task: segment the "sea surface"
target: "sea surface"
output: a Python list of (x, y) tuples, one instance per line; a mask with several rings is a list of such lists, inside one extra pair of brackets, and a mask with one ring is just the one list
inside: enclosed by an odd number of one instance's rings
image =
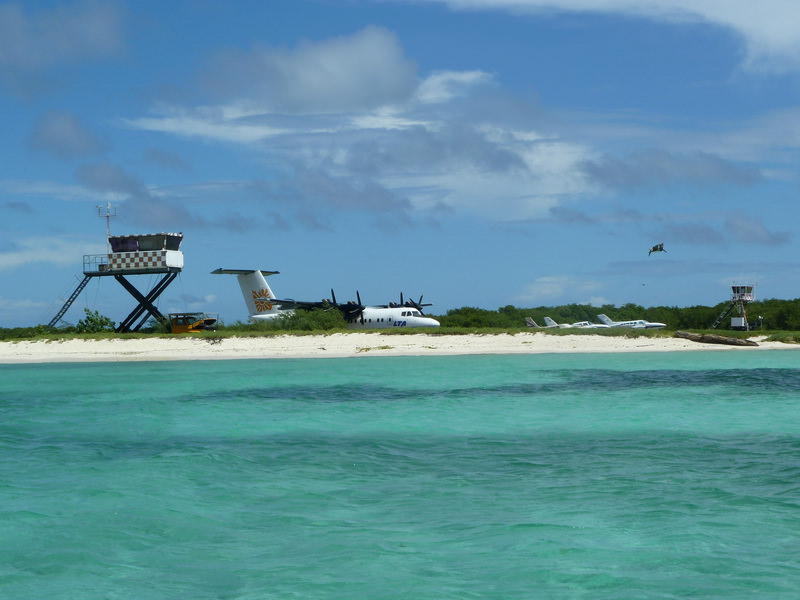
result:
[(657, 353), (204, 361), (123, 363), (0, 365), (0, 598), (61, 600), (462, 599), (797, 599), (800, 595), (800, 351), (796, 350)]

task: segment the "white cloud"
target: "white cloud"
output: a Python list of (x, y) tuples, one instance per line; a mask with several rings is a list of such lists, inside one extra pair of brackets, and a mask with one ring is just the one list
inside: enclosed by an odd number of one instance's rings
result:
[[(406, 116), (414, 101), (424, 104), (442, 103), (467, 94), (476, 86), (489, 81), (489, 75), (478, 71), (465, 72), (442, 72), (434, 74), (418, 83), (414, 97), (392, 98), (392, 102), (371, 108), (352, 107), (345, 118), (340, 115), (322, 115), (312, 119), (291, 119), (278, 115), (273, 107), (261, 105), (245, 95), (231, 98), (223, 105), (188, 108), (173, 106), (160, 106), (153, 116), (120, 120), (122, 124), (131, 128), (169, 133), (186, 137), (198, 137), (233, 143), (253, 143), (281, 135), (338, 133), (344, 130), (379, 129), (406, 129), (414, 127), (435, 128), (436, 122)], [(263, 85), (272, 88), (275, 94), (283, 94), (265, 78)], [(317, 95), (317, 91), (308, 88), (306, 94)], [(270, 121), (280, 122), (281, 126), (264, 123)], [(301, 88), (303, 84), (291, 84), (296, 88)], [(338, 85), (347, 86), (346, 80)], [(246, 94), (247, 90), (240, 90), (240, 94)]]
[[(762, 175), (784, 179), (796, 177), (796, 152), (800, 145), (800, 108), (791, 108), (764, 112), (752, 118), (729, 123), (710, 123), (708, 128), (683, 129), (676, 127), (665, 126), (654, 117), (649, 124), (640, 116), (634, 120), (629, 116), (612, 114), (600, 119), (598, 115), (573, 115), (581, 128), (582, 139), (596, 148), (624, 149), (623, 155), (626, 162), (635, 154), (655, 149), (685, 159), (707, 155), (705, 161), (730, 161), (741, 168), (741, 175), (748, 179), (746, 171), (758, 165)], [(568, 124), (570, 128), (562, 130), (565, 136), (575, 136), (574, 124)], [(600, 161), (607, 159), (600, 153), (594, 156), (586, 156), (587, 160)]]
[[(125, 121), (131, 127), (189, 137), (200, 137), (235, 144), (253, 144), (280, 137), (280, 145), (270, 144), (271, 151), (279, 150), (283, 164), (328, 171), (337, 178), (371, 179), (390, 190), (400, 190), (419, 211), (432, 210), (446, 206), (461, 212), (504, 221), (541, 217), (565, 196), (575, 194), (594, 195), (600, 188), (591, 186), (576, 166), (591, 155), (584, 146), (532, 131), (508, 131), (502, 125), (474, 123), (464, 125), (455, 117), (420, 112), (412, 101), (409, 105), (364, 112), (355, 112), (348, 118), (335, 117), (293, 120), (280, 128), (256, 123), (251, 119), (223, 121), (222, 111), (207, 107), (193, 110), (174, 108), (164, 118), (146, 117)], [(373, 135), (376, 129), (382, 131), (379, 137)]]
[(407, 129), (413, 127), (427, 127), (433, 124), (428, 121), (424, 121), (405, 118), (397, 113), (395, 110), (383, 110), (369, 114), (357, 115), (351, 118), (349, 122), (352, 128), (357, 130), (364, 129)]
[(4, 180), (0, 180), (0, 190), (10, 195), (18, 195), (79, 202), (91, 201), (96, 202), (119, 201), (122, 197), (117, 194), (101, 194), (89, 191), (84, 186), (58, 183), (46, 181)]
[(204, 109), (187, 110), (175, 108), (170, 110), (168, 114), (161, 117), (145, 117), (122, 120), (123, 124), (133, 128), (149, 131), (155, 131), (187, 137), (205, 138), (224, 142), (249, 144), (289, 132), (284, 129), (279, 129), (274, 127), (224, 119), (220, 111)]
[[(336, 189), (370, 190), (371, 207), (407, 205), (419, 213), (442, 211), (500, 221), (514, 221), (543, 218), (566, 201), (587, 202), (614, 191), (607, 178), (616, 173), (618, 182), (633, 181), (632, 176), (659, 185), (757, 181), (759, 173), (748, 165), (730, 164), (723, 160), (756, 160), (788, 139), (800, 146), (800, 125), (780, 127), (782, 114), (727, 131), (679, 131), (627, 115), (545, 115), (540, 107), (513, 101), (492, 86), (492, 76), (482, 71), (439, 71), (419, 80), (393, 34), (381, 28), (368, 28), (349, 36), (314, 43), (306, 42), (293, 51), (261, 48), (245, 53), (218, 58), (209, 81), (219, 86), (224, 65), (230, 78), (219, 105), (159, 107), (159, 114), (124, 121), (132, 128), (253, 146), (254, 151), (269, 152), (270, 181), (306, 181), (308, 172), (327, 182), (351, 182)], [(556, 8), (587, 11), (594, 4), (575, 2), (522, 2), (512, 5), (517, 9)], [(384, 93), (364, 96), (364, 75), (387, 69)], [(262, 196), (261, 202), (295, 193), (298, 202), (309, 201), (306, 190), (289, 186)], [(320, 197), (314, 201), (317, 209), (343, 210), (340, 201)], [(317, 73), (332, 91), (324, 95), (306, 78), (309, 72)], [(680, 3), (664, 18), (699, 18)], [(475, 2), (470, 7), (510, 8), (510, 2)], [(611, 2), (618, 11), (639, 12), (631, 3)], [(354, 55), (376, 49), (378, 55), (365, 63)], [(641, 149), (655, 146), (661, 149), (644, 162)], [(328, 51), (344, 64), (328, 68)], [(357, 202), (343, 209), (354, 210), (367, 205)], [(626, 150), (621, 158), (607, 149)], [(649, 15), (662, 14), (650, 5)]]
[(294, 50), (260, 47), (248, 52), (230, 51), (217, 55), (203, 81), (207, 89), (218, 98), (234, 98), (255, 110), (295, 113), (325, 113), (369, 109), (406, 101), (417, 86), (416, 69), (415, 64), (403, 56), (402, 49), (395, 35), (383, 27), (370, 26), (352, 35), (334, 38), (318, 42), (303, 42)]
[(594, 0), (428, 0), (434, 2), (446, 4), (452, 8), (470, 10), (502, 10), (518, 13), (557, 12), (587, 12), (625, 15), (672, 23), (706, 23), (730, 29), (742, 37), (746, 51), (744, 66), (748, 68), (781, 71), (800, 69), (800, 4), (794, 0), (700, 0), (605, 0), (601, 2)]
[(446, 71), (434, 73), (426, 78), (419, 86), (416, 93), (418, 101), (424, 103), (442, 103), (464, 94), (469, 88), (479, 85), (483, 85), (491, 81), (491, 75), (481, 71), (467, 71), (461, 72)]
[(25, 309), (38, 308), (46, 306), (46, 302), (35, 302), (27, 299), (21, 300), (16, 300), (5, 298), (0, 295), (0, 311), (13, 311)]
[(107, 250), (105, 245), (76, 240), (53, 237), (41, 238), (33, 237), (16, 241), (13, 249), (0, 253), (0, 270), (7, 270), (34, 263), (45, 263), (59, 265), (78, 264), (84, 254), (104, 254)]
[(122, 47), (121, 18), (116, 3), (88, 0), (68, 6), (63, 6), (50, 10), (30, 11), (26, 12), (17, 4), (0, 4), (0, 68), (27, 71), (37, 70), (67, 63), (77, 60), (105, 56), (118, 50)]

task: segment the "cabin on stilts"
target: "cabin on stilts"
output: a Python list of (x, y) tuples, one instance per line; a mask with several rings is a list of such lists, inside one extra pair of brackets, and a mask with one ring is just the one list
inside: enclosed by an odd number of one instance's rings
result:
[[(732, 315), (730, 321), (730, 329), (734, 330), (749, 331), (755, 328), (757, 325), (749, 322), (747, 316), (747, 305), (755, 300), (754, 285), (731, 285), (732, 292), (730, 301), (724, 308), (710, 328), (715, 329), (728, 315)], [(760, 325), (761, 317), (759, 317), (758, 327)]]
[[(139, 331), (150, 317), (160, 322), (165, 318), (155, 305), (156, 301), (182, 270), (184, 263), (183, 252), (179, 249), (183, 238), (183, 233), (153, 233), (147, 234), (108, 236), (109, 253), (100, 255), (83, 255), (83, 278), (48, 326), (55, 327), (90, 280), (96, 277), (114, 277), (137, 302), (132, 311), (116, 327), (117, 332)], [(127, 279), (130, 275), (162, 275), (147, 293), (142, 293)]]

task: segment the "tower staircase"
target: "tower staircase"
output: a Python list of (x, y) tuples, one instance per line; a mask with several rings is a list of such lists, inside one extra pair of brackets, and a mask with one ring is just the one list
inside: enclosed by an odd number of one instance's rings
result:
[(75, 290), (67, 300), (59, 311), (48, 324), (48, 328), (54, 328), (80, 294), (87, 284), (91, 277), (90, 275), (84, 275), (84, 277), (80, 282)]

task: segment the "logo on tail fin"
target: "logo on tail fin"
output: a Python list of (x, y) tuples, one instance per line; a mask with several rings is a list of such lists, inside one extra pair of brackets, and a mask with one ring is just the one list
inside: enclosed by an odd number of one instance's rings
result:
[(268, 301), (272, 298), (268, 289), (262, 289), (258, 290), (253, 290), (252, 294), (257, 312), (265, 312), (273, 309), (273, 303)]

